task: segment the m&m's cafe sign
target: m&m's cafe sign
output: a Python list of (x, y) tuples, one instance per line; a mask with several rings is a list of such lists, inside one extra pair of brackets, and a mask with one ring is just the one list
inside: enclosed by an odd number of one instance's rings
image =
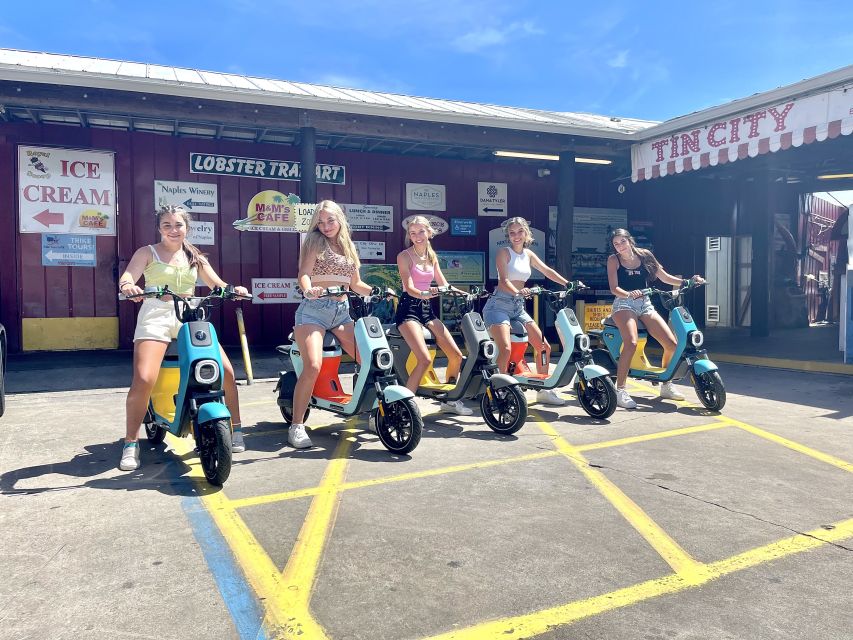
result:
[[(635, 182), (731, 162), (849, 134), (853, 131), (853, 91), (839, 88), (813, 95), (788, 100), (772, 106), (734, 114), (705, 124), (648, 140), (632, 146), (632, 180)], [(647, 132), (653, 136), (654, 132), (655, 127)]]

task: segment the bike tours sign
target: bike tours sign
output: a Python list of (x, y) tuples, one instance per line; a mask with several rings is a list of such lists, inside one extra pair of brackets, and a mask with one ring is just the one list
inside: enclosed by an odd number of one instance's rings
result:
[(293, 194), (286, 195), (274, 190), (267, 190), (256, 194), (250, 201), (247, 208), (247, 217), (233, 222), (233, 227), (240, 231), (275, 232), (286, 233), (307, 232), (316, 204), (300, 203), (299, 197)]
[(97, 266), (96, 253), (96, 237), (91, 235), (73, 234), (46, 234), (41, 235), (42, 243), (42, 266), (80, 267), (93, 267)]
[[(302, 166), (300, 162), (292, 161), (241, 157), (217, 154), (190, 153), (190, 173), (219, 175), (279, 180), (287, 180), (300, 181), (302, 176)], [(316, 163), (315, 168), (316, 179), (318, 183), (341, 185), (346, 184), (345, 166), (339, 165)]]
[(19, 229), (21, 233), (52, 233), (114, 236), (116, 232), (115, 217), (115, 174), (113, 153), (87, 150), (18, 146), (18, 179)]

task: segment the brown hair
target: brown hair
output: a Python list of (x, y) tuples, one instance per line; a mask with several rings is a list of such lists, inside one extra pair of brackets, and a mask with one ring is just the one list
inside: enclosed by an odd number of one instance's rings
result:
[[(174, 215), (179, 216), (184, 220), (188, 233), (190, 230), (190, 223), (192, 219), (189, 213), (181, 205), (162, 205), (155, 214), (156, 218), (157, 228), (159, 229), (162, 217), (166, 215)], [(196, 246), (184, 239), (182, 248), (186, 255), (190, 267), (197, 268), (207, 263), (207, 259)]]
[(627, 239), (634, 253), (640, 258), (641, 262), (653, 280), (657, 278), (657, 273), (660, 268), (660, 264), (651, 251), (643, 248), (637, 247), (635, 240), (628, 230), (621, 228), (617, 228), (611, 232), (609, 244), (611, 252), (618, 257), (618, 253), (613, 244), (613, 240), (617, 237), (623, 237)]

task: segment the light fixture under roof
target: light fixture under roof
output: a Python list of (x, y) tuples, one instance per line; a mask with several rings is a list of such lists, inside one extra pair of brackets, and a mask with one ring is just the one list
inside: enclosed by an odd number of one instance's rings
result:
[(843, 173), (839, 174), (830, 174), (818, 175), (817, 179), (821, 180), (844, 179), (853, 178), (853, 173)]
[[(537, 160), (558, 161), (560, 156), (556, 155), (500, 150), (496, 150), (492, 154), (499, 157), (506, 157), (526, 159)], [(575, 163), (607, 165), (612, 164), (612, 160), (592, 158), (575, 157)]]

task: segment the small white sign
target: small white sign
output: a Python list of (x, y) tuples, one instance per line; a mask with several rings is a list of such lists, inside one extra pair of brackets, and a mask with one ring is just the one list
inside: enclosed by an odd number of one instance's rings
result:
[(478, 201), (477, 210), (478, 216), (507, 217), (507, 183), (485, 182), (478, 182)]
[(302, 301), (302, 296), (298, 292), (298, 280), (295, 278), (271, 278), (257, 279), (253, 278), (251, 282), (252, 286), (253, 304), (281, 304), (290, 303), (297, 304)]
[(187, 236), (188, 241), (195, 245), (215, 245), (214, 237), (215, 223), (211, 221), (207, 221), (191, 220), (189, 224), (189, 232)]
[(155, 211), (161, 207), (167, 205), (181, 206), (191, 213), (214, 214), (218, 213), (218, 185), (213, 183), (179, 182), (154, 180)]
[(406, 183), (406, 209), (411, 210), (446, 211), (446, 189), (445, 185), (413, 183)]
[[(499, 227), (489, 232), (489, 279), (497, 279), (496, 259), (497, 253), (501, 248), (509, 246), (503, 227)], [(545, 252), (546, 245), (545, 234), (542, 230), (531, 228), (533, 238), (533, 242), (528, 248), (532, 250), (545, 264), (547, 264)], [(533, 269), (531, 280), (540, 280), (545, 278), (538, 270)]]
[(384, 260), (385, 256), (385, 242), (377, 241), (363, 241), (357, 240), (354, 241), (360, 260)]
[[(436, 216), (425, 214), (417, 214), (418, 216), (427, 218), (436, 236), (446, 232), (449, 227), (449, 223), (445, 220)], [(412, 215), (407, 217), (403, 220), (401, 225), (404, 231), (408, 231), (408, 226), (412, 219), (416, 217), (416, 215)]]
[(393, 229), (393, 206), (379, 205), (351, 204), (340, 204), (346, 216), (352, 231), (384, 232), (389, 234)]

